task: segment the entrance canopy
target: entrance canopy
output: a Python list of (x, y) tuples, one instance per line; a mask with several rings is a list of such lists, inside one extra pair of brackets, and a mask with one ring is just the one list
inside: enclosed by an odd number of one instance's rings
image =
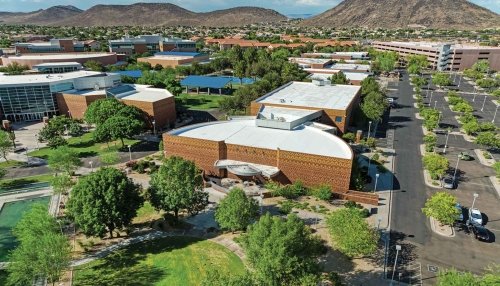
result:
[(265, 177), (270, 178), (275, 176), (281, 171), (277, 167), (257, 164), (239, 161), (223, 159), (224, 160), (217, 160), (214, 165), (216, 168), (223, 169), (227, 169), (227, 171), (233, 174), (240, 176), (246, 176), (250, 177), (255, 176), (262, 175)]

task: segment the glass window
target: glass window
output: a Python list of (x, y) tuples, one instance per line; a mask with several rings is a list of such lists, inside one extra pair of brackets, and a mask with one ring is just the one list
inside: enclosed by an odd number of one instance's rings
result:
[(335, 122), (339, 122), (338, 123), (342, 122), (342, 117), (340, 116), (336, 116), (335, 121)]

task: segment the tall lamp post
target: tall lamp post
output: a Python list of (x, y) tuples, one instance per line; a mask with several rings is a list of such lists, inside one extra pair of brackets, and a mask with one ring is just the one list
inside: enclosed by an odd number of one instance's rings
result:
[(372, 121), (369, 121), (369, 122), (368, 137), (366, 138), (370, 138), (371, 127)]
[(391, 285), (392, 285), (394, 281), (394, 277), (397, 264), (398, 255), (400, 250), (401, 250), (401, 245), (396, 245), (396, 252), (397, 250), (395, 260), (393, 268), (393, 271), (391, 279)]
[(485, 104), (487, 97), (487, 95), (485, 95), (485, 98), (484, 98), (481, 110), (481, 112), (483, 112)]
[(375, 175), (376, 177), (374, 189), (374, 192), (376, 192), (377, 188), (378, 179), (380, 174), (378, 173)]
[(445, 144), (443, 150), (443, 154), (446, 154), (446, 150), (449, 137), (450, 131), (448, 128), (447, 132)]
[(433, 92), (432, 90), (429, 103), (429, 106), (432, 104)]
[(434, 105), (434, 110), (436, 110), (437, 104), (437, 100), (435, 100)]
[(455, 184), (456, 176), (457, 172), (460, 159), (460, 155), (457, 156), (457, 161), (454, 172), (453, 179), (453, 184)]
[(91, 168), (91, 172), (93, 172), (93, 163), (94, 162), (90, 161), (89, 162)]
[(471, 208), (472, 210), (474, 207), (475, 202), (479, 195), (477, 194), (479, 193), (474, 193), (473, 196), (473, 200)]
[(493, 118), (491, 122), (494, 123), (494, 121), (495, 121), (498, 109), (498, 108), (500, 105), (497, 105), (495, 111)]
[(154, 135), (156, 135), (156, 122), (154, 119), (152, 122), (154, 129)]
[(475, 99), (477, 95), (477, 88), (478, 87), (474, 86), (474, 93), (473, 102), (475, 102)]
[(129, 155), (129, 161), (132, 161), (131, 146), (132, 145), (128, 145)]

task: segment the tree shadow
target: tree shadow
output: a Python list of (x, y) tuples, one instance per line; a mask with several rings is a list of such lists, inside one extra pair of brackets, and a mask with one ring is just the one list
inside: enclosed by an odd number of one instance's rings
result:
[(95, 142), (92, 140), (88, 140), (90, 141), (85, 141), (75, 142), (71, 144), (68, 144), (69, 147), (76, 148), (86, 148), (91, 147), (95, 145)]
[(78, 155), (81, 158), (83, 158), (96, 156), (99, 154), (95, 151), (81, 151), (83, 152), (79, 152)]

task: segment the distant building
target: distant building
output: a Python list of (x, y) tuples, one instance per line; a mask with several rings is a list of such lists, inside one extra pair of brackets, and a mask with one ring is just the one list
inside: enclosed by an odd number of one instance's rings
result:
[(118, 40), (109, 40), (109, 46), (110, 52), (122, 53), (127, 55), (142, 54), (147, 52), (151, 53), (164, 52), (196, 52), (196, 42), (194, 41), (175, 38), (165, 38), (159, 35), (142, 35), (135, 37), (124, 37)]
[(119, 100), (128, 105), (134, 106), (140, 109), (148, 115), (150, 124), (155, 124), (158, 129), (164, 128), (175, 124), (176, 117), (175, 102), (174, 96), (165, 89), (153, 88), (147, 85), (124, 84), (104, 89), (97, 90), (89, 89), (77, 89), (64, 91), (57, 94), (57, 103), (61, 114), (67, 114), (74, 118), (81, 119), (88, 106), (94, 101), (108, 97), (114, 97)]
[[(320, 79), (326, 81), (330, 81), (331, 77), (335, 74), (341, 71), (337, 70), (334, 70), (316, 69), (303, 69), (306, 71), (312, 74), (308, 78), (315, 79)], [(350, 84), (355, 85), (361, 85), (361, 82), (368, 77), (371, 76), (371, 73), (351, 72), (343, 72), (346, 77), (349, 81)]]
[(330, 59), (316, 58), (295, 58), (291, 57), (293, 58), (288, 58), (289, 61), (293, 63), (297, 63), (300, 67), (305, 68), (314, 68), (316, 69), (320, 68), (324, 68), (327, 66), (332, 64), (332, 60)]
[(21, 65), (25, 65), (31, 68), (38, 65), (43, 64), (50, 63), (71, 62), (75, 62), (79, 63), (83, 65), (88, 61), (96, 61), (104, 65), (111, 65), (117, 63), (117, 57), (116, 53), (44, 53), (40, 54), (28, 54), (12, 56), (4, 56), (0, 59), (3, 65), (7, 65), (11, 64), (15, 62)]
[(10, 75), (0, 75), (0, 94), (1, 114), (2, 118), (15, 122), (20, 121), (40, 121), (45, 116), (49, 117), (59, 113), (59, 109), (56, 100), (56, 93), (77, 89), (80, 90), (84, 89), (91, 90), (105, 89), (120, 84), (120, 76), (98, 72), (84, 71), (76, 71), (67, 73), (55, 74)]
[(203, 54), (195, 52), (160, 52), (151, 57), (138, 58), (137, 61), (140, 62), (144, 62), (149, 63), (153, 67), (156, 65), (160, 65), (165, 68), (170, 67), (174, 68), (180, 65), (188, 65), (195, 62), (208, 62), (209, 58), (208, 54)]
[(368, 54), (368, 52), (336, 52), (332, 53), (303, 53), (301, 56), (304, 58), (324, 58), (338, 60), (369, 60), (370, 58)]
[(16, 43), (15, 46), (16, 53), (20, 54), (37, 53), (65, 53), (84, 52), (91, 51), (92, 47), (96, 47), (95, 41), (76, 41), (72, 39), (52, 39), (47, 42), (36, 42)]
[(63, 73), (75, 71), (83, 69), (83, 67), (80, 63), (76, 62), (57, 62), (55, 63), (45, 63), (32, 66), (32, 69), (38, 72), (39, 73), (46, 73), (50, 74), (55, 73)]
[(400, 56), (405, 57), (409, 55), (422, 55), (426, 56), (429, 63), (430, 68), (441, 71), (461, 71), (471, 67), (476, 62), (480, 60), (487, 60), (493, 70), (500, 70), (500, 47), (477, 46), (434, 42), (389, 42), (375, 41), (371, 44), (376, 50), (383, 51), (392, 51), (397, 52)]
[(344, 133), (351, 122), (352, 112), (359, 102), (361, 93), (361, 87), (352, 85), (331, 85), (330, 82), (321, 80), (313, 80), (313, 82), (291, 82), (257, 99), (251, 103), (251, 114), (256, 115), (261, 111), (263, 107), (278, 107), (296, 109), (313, 110), (320, 111), (315, 114), (315, 118), (310, 118), (309, 121), (317, 121), (335, 127), (339, 133)]

